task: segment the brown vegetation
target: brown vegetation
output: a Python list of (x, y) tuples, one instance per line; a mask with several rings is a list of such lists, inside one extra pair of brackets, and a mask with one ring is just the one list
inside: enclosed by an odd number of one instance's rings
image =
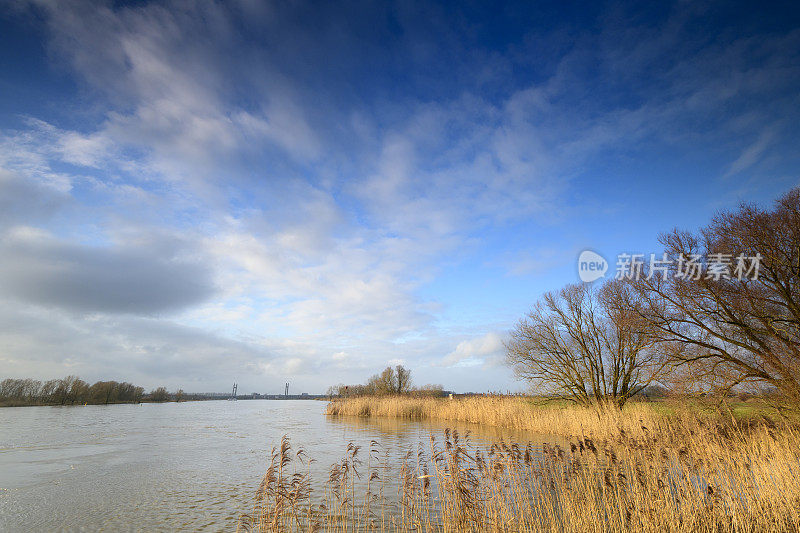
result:
[(668, 361), (666, 347), (656, 345), (656, 338), (648, 324), (632, 307), (616, 305), (619, 300), (631, 298), (629, 286), (618, 281), (609, 281), (599, 287), (588, 284), (569, 285), (557, 293), (546, 293), (530, 313), (511, 331), (510, 340), (506, 343), (507, 361), (518, 377), (526, 381), (539, 392), (587, 406), (593, 405), (604, 406), (608, 404), (622, 408), (627, 401), (665, 373)]
[(623, 412), (614, 410), (588, 415), (591, 411), (579, 406), (557, 405), (535, 406), (528, 398), (509, 396), (473, 396), (454, 399), (396, 397), (365, 397), (335, 400), (328, 404), (326, 414), (334, 416), (381, 417), (416, 420), (435, 420), (476, 424), (569, 437), (588, 434), (598, 437), (606, 437), (618, 427), (625, 429), (628, 434), (640, 435), (642, 425), (654, 425), (660, 417), (648, 404), (633, 403)]
[(144, 389), (127, 382), (105, 381), (99, 381), (91, 385), (76, 376), (68, 376), (43, 382), (31, 379), (18, 379), (8, 378), (0, 382), (0, 405), (11, 406), (40, 405), (68, 405), (89, 403), (94, 404), (126, 403), (143, 401)]
[[(686, 363), (689, 381), (704, 377), (725, 390), (744, 384), (776, 388), (792, 406), (800, 405), (800, 188), (795, 188), (779, 199), (772, 210), (764, 210), (744, 203), (737, 211), (719, 213), (711, 224), (697, 233), (676, 230), (660, 237), (672, 266), (664, 275), (646, 275), (634, 282), (640, 300), (628, 303), (631, 309), (638, 309), (653, 327), (661, 340), (682, 343), (687, 348), (679, 352), (679, 361)], [(732, 260), (733, 268), (724, 276), (686, 275), (687, 259), (697, 257), (721, 257)], [(760, 261), (737, 261), (740, 255), (747, 257), (760, 256)], [(748, 270), (751, 274), (742, 276), (736, 269)]]
[(785, 407), (800, 409), (800, 187), (782, 196), (771, 211), (743, 203), (736, 212), (722, 212), (697, 233), (675, 230), (660, 237), (665, 249), (662, 259), (631, 265), (631, 271), (619, 273), (623, 279), (603, 283), (599, 288), (589, 284), (568, 285), (558, 293), (546, 293), (529, 314), (512, 331), (507, 346), (507, 363), (538, 393), (569, 400), (582, 405), (622, 407), (629, 398), (652, 382), (667, 385), (675, 391), (714, 393), (724, 396), (735, 390), (770, 394)]
[(426, 385), (419, 387), (412, 387), (411, 371), (400, 365), (395, 367), (387, 366), (381, 373), (373, 375), (366, 384), (348, 385), (340, 384), (328, 388), (328, 396), (345, 397), (372, 396), (399, 395), (409, 394), (417, 396), (442, 396), (442, 385)]
[(175, 395), (169, 393), (164, 387), (160, 387), (145, 395), (144, 388), (126, 382), (106, 381), (98, 381), (91, 385), (85, 381), (75, 376), (69, 376), (44, 382), (32, 379), (20, 379), (8, 378), (0, 381), (0, 406), (65, 405), (85, 404), (102, 405), (121, 403), (160, 402), (171, 401), (174, 397), (178, 401), (190, 399), (201, 399), (196, 395), (188, 396), (181, 390)]
[[(448, 430), (441, 441), (432, 437), (429, 444), (409, 451), (402, 462), (393, 466), (375, 441), (366, 454), (350, 443), (341, 462), (332, 466), (329, 478), (316, 485), (304, 463), (304, 453), (292, 454), (286, 438), (275, 452), (251, 512), (241, 517), (240, 531), (537, 531), (652, 531), (800, 531), (800, 486), (796, 482), (800, 461), (800, 435), (795, 427), (766, 421), (741, 424), (697, 417), (687, 411), (673, 418), (646, 413), (647, 405), (634, 405), (624, 411), (610, 410), (603, 413), (586, 408), (540, 409), (528, 406), (529, 411), (547, 411), (551, 430), (566, 426), (577, 430), (568, 447), (502, 442), (484, 447)], [(483, 404), (485, 419), (490, 405), (510, 411), (495, 416), (509, 421), (520, 406), (516, 401)], [(467, 401), (458, 408), (465, 410), (481, 405)], [(334, 402), (339, 408), (356, 400)], [(388, 399), (372, 399), (386, 405)]]

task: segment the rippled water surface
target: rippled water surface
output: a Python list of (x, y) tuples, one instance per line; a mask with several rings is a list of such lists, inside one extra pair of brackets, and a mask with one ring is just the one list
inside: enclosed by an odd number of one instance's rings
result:
[[(445, 426), (441, 424), (388, 420), (333, 419), (324, 415), (325, 402), (252, 400), (233, 402), (224, 401), (102, 406), (0, 408), (0, 531), (234, 531), (237, 517), (250, 508), (253, 496), (266, 466), (269, 452), (286, 433), (294, 446), (302, 445), (313, 459), (312, 472), (319, 479), (326, 477), (329, 466), (341, 458), (349, 441), (366, 447), (375, 438), (394, 457), (433, 434), (440, 435)], [(522, 441), (533, 440), (530, 435), (462, 426), (460, 431), (473, 430), (476, 439), (510, 438)]]

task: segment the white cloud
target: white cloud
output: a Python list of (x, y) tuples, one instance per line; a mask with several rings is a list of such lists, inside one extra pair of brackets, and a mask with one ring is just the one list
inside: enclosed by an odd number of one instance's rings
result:
[(502, 336), (498, 333), (494, 332), (490, 332), (482, 336), (460, 342), (453, 351), (447, 354), (438, 364), (442, 366), (474, 366), (492, 362), (500, 357), (504, 348)]
[(756, 141), (746, 147), (736, 159), (731, 164), (727, 171), (723, 174), (722, 178), (727, 178), (753, 166), (763, 155), (775, 135), (772, 130), (767, 130), (761, 133)]

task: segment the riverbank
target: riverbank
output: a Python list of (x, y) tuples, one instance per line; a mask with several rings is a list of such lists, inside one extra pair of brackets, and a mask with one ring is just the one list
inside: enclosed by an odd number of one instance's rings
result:
[[(276, 451), (252, 511), (240, 521), (241, 530), (266, 531), (297, 531), (316, 528), (323, 531), (619, 531), (800, 531), (800, 434), (796, 425), (757, 416), (742, 418), (704, 412), (696, 406), (684, 407), (666, 404), (633, 403), (620, 412), (602, 412), (561, 405), (534, 405), (528, 399), (512, 397), (481, 397), (445, 400), (386, 397), (346, 399), (329, 403), (328, 416), (388, 417), (447, 420), (517, 428), (539, 433), (569, 437), (569, 446), (500, 442), (488, 447), (473, 443), (452, 431), (412, 450), (402, 459), (391, 459), (348, 446), (343, 459), (331, 468), (331, 477), (322, 481), (323, 507), (311, 502), (312, 478), (290, 468), (295, 457), (286, 441)], [(361, 478), (373, 482), (365, 488), (355, 483), (354, 467)], [(399, 472), (385, 480), (388, 472)]]
[(541, 434), (555, 434), (565, 437), (590, 436), (594, 438), (611, 438), (620, 430), (631, 436), (644, 436), (644, 426), (653, 429), (671, 420), (680, 424), (682, 419), (718, 419), (727, 422), (733, 420), (746, 424), (753, 420), (771, 423), (777, 414), (760, 401), (740, 402), (719, 406), (715, 403), (692, 399), (669, 400), (653, 402), (629, 402), (622, 411), (612, 410), (601, 412), (561, 402), (547, 402), (528, 397), (508, 396), (475, 396), (452, 399), (390, 396), (337, 399), (328, 404), (326, 414), (334, 416), (383, 417), (417, 420), (432, 420), (462, 422), (523, 430)]

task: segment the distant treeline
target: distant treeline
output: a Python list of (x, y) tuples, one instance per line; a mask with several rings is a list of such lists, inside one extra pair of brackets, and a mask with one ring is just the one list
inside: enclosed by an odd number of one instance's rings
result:
[(7, 378), (0, 382), (0, 406), (57, 405), (134, 403), (147, 402), (184, 401), (191, 400), (210, 399), (200, 395), (187, 395), (181, 390), (175, 393), (170, 393), (163, 386), (146, 393), (144, 388), (127, 382), (107, 381), (98, 381), (91, 385), (85, 381), (75, 376), (68, 376), (43, 382), (39, 380)]
[(443, 397), (446, 393), (441, 385), (430, 384), (417, 387), (412, 387), (411, 371), (400, 365), (393, 367), (386, 367), (384, 371), (374, 375), (364, 384), (347, 385), (343, 384), (329, 387), (327, 396), (349, 397), (362, 396), (409, 395), (431, 397)]

